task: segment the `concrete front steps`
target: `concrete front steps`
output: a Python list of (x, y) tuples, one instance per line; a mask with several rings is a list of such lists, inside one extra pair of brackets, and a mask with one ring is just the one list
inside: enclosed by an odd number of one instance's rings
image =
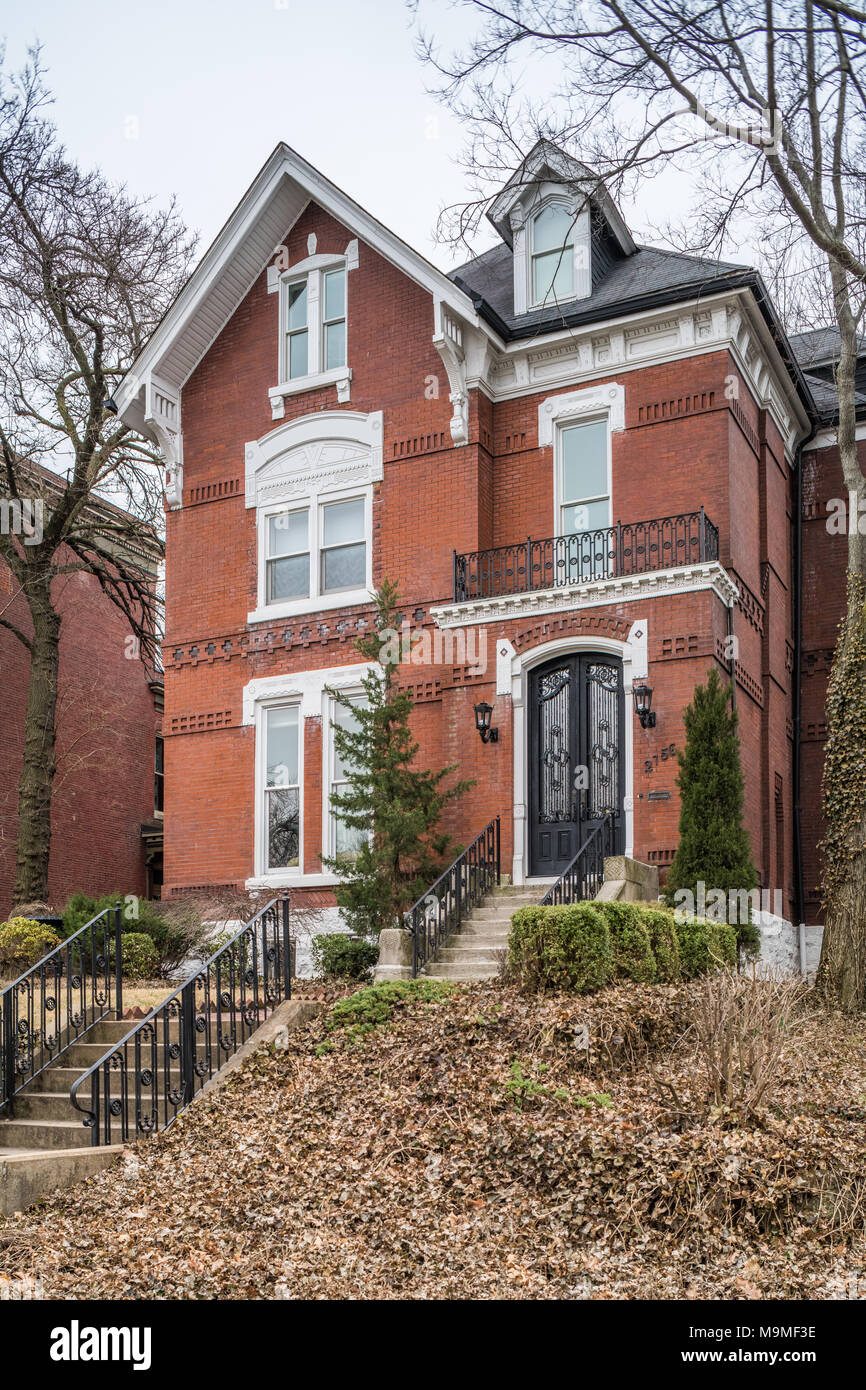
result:
[(547, 889), (544, 884), (531, 887), (503, 886), (493, 891), (471, 913), (458, 930), (439, 951), (424, 973), (429, 977), (462, 981), (482, 980), (496, 978), (506, 954), (512, 914), (524, 906), (536, 904)]

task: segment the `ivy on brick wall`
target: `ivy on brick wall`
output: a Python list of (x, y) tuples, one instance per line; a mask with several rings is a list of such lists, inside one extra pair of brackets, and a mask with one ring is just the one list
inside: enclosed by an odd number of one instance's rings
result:
[(826, 833), (821, 846), (824, 862), (823, 897), (826, 913), (825, 933), (818, 982), (823, 993), (846, 1008), (861, 1009), (866, 1005), (866, 586), (861, 576), (849, 573), (847, 614), (842, 623), (827, 695), (827, 727), (823, 787)]

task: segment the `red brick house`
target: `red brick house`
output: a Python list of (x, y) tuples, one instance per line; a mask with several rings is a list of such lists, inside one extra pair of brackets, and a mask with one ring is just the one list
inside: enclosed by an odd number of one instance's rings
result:
[[(477, 783), (455, 812), (454, 832), (464, 843), (499, 814), (505, 871), (517, 881), (554, 876), (569, 862), (588, 823), (613, 809), (621, 849), (664, 870), (677, 847), (676, 755), (683, 742), (683, 708), (712, 665), (734, 676), (747, 786), (745, 810), (763, 886), (781, 890), (789, 919), (799, 912), (795, 798), (798, 737), (797, 497), (818, 517), (824, 492), (837, 486), (825, 444), (830, 400), (819, 403), (756, 271), (636, 245), (619, 211), (602, 191), (582, 206), (588, 171), (549, 145), (540, 145), (490, 207), (497, 246), (446, 277), (285, 145), (277, 146), (117, 394), (122, 417), (160, 442), (167, 462), (166, 796), (165, 873), (167, 893), (226, 884), (329, 896), (333, 885), (319, 858), (340, 844), (328, 794), (340, 777), (329, 731), (333, 710), (324, 686), (357, 689), (361, 668), (352, 640), (371, 621), (370, 589), (386, 575), (399, 583), (407, 623), (427, 636), (405, 670), (422, 757), (432, 767), (454, 762)], [(805, 532), (803, 651), (829, 650), (841, 600), (845, 542), (826, 548), (818, 519)], [(820, 741), (805, 733), (802, 835), (813, 918)], [(825, 566), (833, 569), (826, 610), (816, 617), (809, 586)], [(823, 684), (812, 681), (802, 717), (819, 730)], [(489, 703), (497, 741), (479, 739), (474, 707)], [(635, 714), (634, 689), (650, 686), (654, 723)], [(573, 771), (583, 765), (589, 782), (577, 791)]]
[[(113, 891), (158, 897), (162, 877), (161, 736), (163, 688), (161, 671), (147, 671), (132, 644), (128, 624), (91, 574), (72, 572), (54, 579), (52, 593), (61, 617), (60, 670), (57, 716), (57, 771), (53, 788), (48, 903), (61, 907), (75, 891), (97, 896)], [(3, 690), (3, 717), (0, 723), (0, 920), (4, 920), (11, 903), (15, 874), (18, 790), (23, 754), (29, 667), (28, 651), (10, 630), (0, 626), (0, 674)], [(30, 615), (7, 565), (0, 560), (0, 614), (26, 634)], [(143, 542), (129, 558), (155, 577), (160, 563), (160, 546)], [(57, 483), (52, 473), (40, 468), (37, 489), (47, 507)], [(94, 505), (109, 514), (126, 516), (110, 503), (101, 500)]]

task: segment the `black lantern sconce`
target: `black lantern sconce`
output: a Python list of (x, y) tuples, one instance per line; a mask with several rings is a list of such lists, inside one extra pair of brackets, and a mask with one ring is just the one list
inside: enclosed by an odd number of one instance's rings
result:
[(490, 727), (493, 708), (490, 704), (483, 701), (474, 706), (476, 727), (483, 743), (498, 742), (498, 729)]
[(652, 710), (652, 688), (645, 684), (633, 685), (633, 695), (635, 711), (639, 719), (642, 729), (654, 728), (656, 724), (656, 712)]

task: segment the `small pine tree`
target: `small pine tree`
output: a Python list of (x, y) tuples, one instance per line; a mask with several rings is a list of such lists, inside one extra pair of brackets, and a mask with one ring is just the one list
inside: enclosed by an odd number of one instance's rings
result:
[(396, 587), (386, 578), (376, 594), (376, 621), (374, 629), (358, 638), (355, 645), (364, 658), (379, 665), (362, 679), (365, 701), (359, 702), (334, 689), (327, 691), (338, 704), (352, 713), (353, 729), (332, 723), (335, 750), (346, 772), (346, 791), (331, 796), (331, 807), (346, 828), (358, 833), (359, 843), (356, 853), (339, 857), (322, 857), (322, 864), (340, 878), (335, 897), (351, 930), (364, 937), (377, 937), (381, 929), (402, 924), (402, 915), (431, 885), (446, 866), (451, 837), (437, 829), (445, 804), (463, 794), (472, 783), (463, 780), (446, 789), (442, 783), (454, 770), (453, 765), (436, 772), (414, 766), (418, 745), (410, 732), (411, 696), (397, 685), (396, 674), (400, 662), (398, 595)]
[[(678, 847), (666, 880), (666, 897), (671, 904), (675, 890), (687, 889), (697, 897), (697, 884), (702, 880), (707, 890), (753, 890), (758, 884), (749, 838), (743, 825), (743, 786), (737, 712), (729, 707), (730, 689), (712, 669), (705, 686), (696, 686), (692, 703), (685, 709), (686, 746), (678, 755), (679, 769), (677, 780), (681, 798)], [(757, 951), (760, 942), (756, 926), (749, 921), (737, 924), (738, 944), (748, 951)]]

